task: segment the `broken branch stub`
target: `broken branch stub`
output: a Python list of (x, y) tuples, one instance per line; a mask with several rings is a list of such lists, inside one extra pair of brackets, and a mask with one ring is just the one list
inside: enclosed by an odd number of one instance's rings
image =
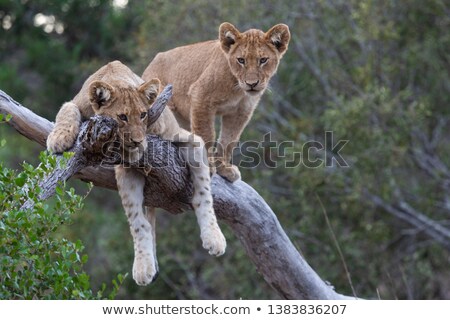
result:
[(164, 110), (166, 106), (168, 101), (172, 96), (172, 85), (168, 84), (158, 96), (156, 100), (148, 111), (148, 126), (152, 125), (160, 116)]

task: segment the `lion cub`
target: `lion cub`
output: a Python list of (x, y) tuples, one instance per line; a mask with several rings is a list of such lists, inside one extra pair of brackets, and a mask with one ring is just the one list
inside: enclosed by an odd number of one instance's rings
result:
[(174, 85), (173, 94), (169, 106), (174, 113), (181, 126), (202, 137), (208, 146), (213, 146), (215, 139), (214, 119), (216, 115), (221, 116), (221, 131), (217, 146), (217, 153), (213, 154), (212, 147), (207, 150), (213, 172), (215, 165), (219, 174), (232, 182), (240, 178), (240, 173), (237, 167), (230, 164), (233, 149), (237, 143), (243, 130), (249, 121), (271, 77), (275, 74), (280, 60), (288, 48), (290, 34), (288, 26), (281, 24), (275, 25), (265, 33), (261, 30), (253, 29), (240, 33), (231, 23), (222, 23), (219, 29), (219, 39), (176, 48), (166, 52), (158, 53), (142, 75), (144, 80), (159, 78), (164, 85), (170, 83)]
[[(226, 241), (217, 223), (212, 203), (209, 172), (203, 140), (179, 127), (171, 111), (167, 107), (156, 122), (148, 128), (147, 123), (148, 110), (159, 93), (160, 82), (157, 78), (145, 82), (119, 61), (114, 61), (101, 68), (87, 79), (81, 90), (72, 101), (65, 103), (57, 114), (55, 126), (47, 140), (47, 148), (53, 152), (62, 152), (71, 147), (78, 135), (80, 122), (87, 119), (95, 114), (107, 116), (117, 120), (123, 154), (129, 163), (139, 160), (147, 148), (146, 133), (150, 132), (159, 135), (164, 139), (186, 143), (187, 150), (182, 151), (189, 165), (194, 187), (194, 193), (192, 202), (200, 228), (203, 247), (213, 255), (222, 255), (226, 247)], [(118, 165), (115, 170), (118, 189), (128, 220), (134, 244), (135, 257), (133, 267), (133, 277), (138, 285), (147, 285), (155, 279), (158, 272), (158, 266), (156, 256), (155, 227), (155, 208), (143, 208), (144, 199), (143, 194), (145, 177), (133, 169)]]

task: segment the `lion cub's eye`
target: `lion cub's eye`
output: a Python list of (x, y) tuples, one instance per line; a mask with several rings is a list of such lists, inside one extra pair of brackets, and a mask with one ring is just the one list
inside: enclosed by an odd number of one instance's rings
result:
[(260, 63), (261, 65), (266, 63), (268, 60), (268, 58), (267, 58), (263, 57), (265, 58), (260, 58)]
[(245, 63), (245, 59), (243, 58), (237, 58), (238, 63), (242, 65), (246, 64)]
[(121, 120), (126, 122), (127, 120), (128, 122), (128, 119), (126, 115), (125, 114), (122, 114), (118, 115), (118, 118)]
[(147, 117), (147, 112), (142, 112), (140, 116), (141, 119), (145, 119), (146, 115)]

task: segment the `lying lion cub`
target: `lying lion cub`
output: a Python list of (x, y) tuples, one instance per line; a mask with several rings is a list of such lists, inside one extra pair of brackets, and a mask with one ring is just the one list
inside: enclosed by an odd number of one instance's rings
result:
[(252, 29), (242, 33), (229, 23), (223, 23), (219, 29), (219, 39), (176, 48), (166, 52), (157, 54), (142, 75), (144, 80), (159, 78), (164, 85), (170, 83), (174, 85), (173, 96), (169, 105), (181, 125), (187, 129), (203, 138), (207, 145), (212, 145), (215, 140), (214, 120), (216, 115), (221, 116), (222, 123), (220, 135), (218, 142), (216, 160), (213, 159), (214, 154), (209, 147), (208, 155), (210, 159), (212, 172), (215, 164), (219, 174), (230, 181), (234, 181), (240, 178), (240, 173), (237, 167), (230, 165), (233, 150), (268, 84), (271, 77), (275, 74), (280, 60), (288, 48), (290, 34), (288, 26), (281, 24), (276, 25), (265, 33), (260, 30)]
[[(66, 150), (72, 146), (78, 134), (81, 121), (89, 118), (95, 114), (111, 117), (118, 122), (118, 130), (124, 155), (131, 162), (139, 160), (147, 148), (146, 133), (149, 132), (160, 135), (163, 139), (184, 142), (188, 149), (187, 154), (191, 155), (188, 162), (193, 179), (194, 191), (192, 202), (201, 231), (202, 246), (213, 255), (220, 255), (225, 252), (226, 241), (217, 223), (212, 203), (209, 173), (204, 145), (202, 139), (179, 127), (171, 111), (167, 107), (158, 120), (148, 128), (147, 123), (148, 110), (159, 93), (160, 82), (157, 78), (145, 82), (119, 61), (114, 61), (101, 68), (87, 79), (82, 88), (72, 101), (65, 103), (57, 114), (55, 126), (47, 140), (47, 146), (50, 151), (58, 153)], [(115, 169), (117, 184), (133, 238), (135, 255), (133, 267), (133, 277), (138, 285), (147, 285), (155, 279), (158, 272), (158, 266), (156, 257), (155, 226), (155, 208), (143, 208), (143, 193), (145, 177), (133, 169), (118, 165)]]

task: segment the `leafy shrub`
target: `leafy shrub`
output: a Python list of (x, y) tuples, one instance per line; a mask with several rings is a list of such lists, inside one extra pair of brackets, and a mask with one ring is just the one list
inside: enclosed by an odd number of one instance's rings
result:
[[(0, 162), (0, 299), (100, 299), (104, 297), (106, 286), (102, 286), (101, 290), (96, 293), (92, 291), (89, 277), (83, 270), (83, 265), (87, 262), (88, 256), (83, 253), (84, 247), (80, 240), (74, 242), (59, 236), (56, 232), (61, 225), (70, 223), (72, 214), (81, 209), (83, 205), (83, 197), (76, 195), (73, 188), (66, 190), (64, 185), (57, 186), (56, 199), (52, 205), (39, 199), (40, 192), (39, 181), (55, 168), (57, 161), (55, 157), (43, 152), (40, 156), (41, 164), (35, 168), (25, 162), (22, 166), (24, 170), (20, 172), (6, 168)], [(123, 280), (123, 275), (118, 275), (117, 280), (113, 280), (113, 287), (107, 297), (114, 298)], [(21, 208), (27, 201), (31, 201), (35, 203), (32, 209), (26, 210)]]

